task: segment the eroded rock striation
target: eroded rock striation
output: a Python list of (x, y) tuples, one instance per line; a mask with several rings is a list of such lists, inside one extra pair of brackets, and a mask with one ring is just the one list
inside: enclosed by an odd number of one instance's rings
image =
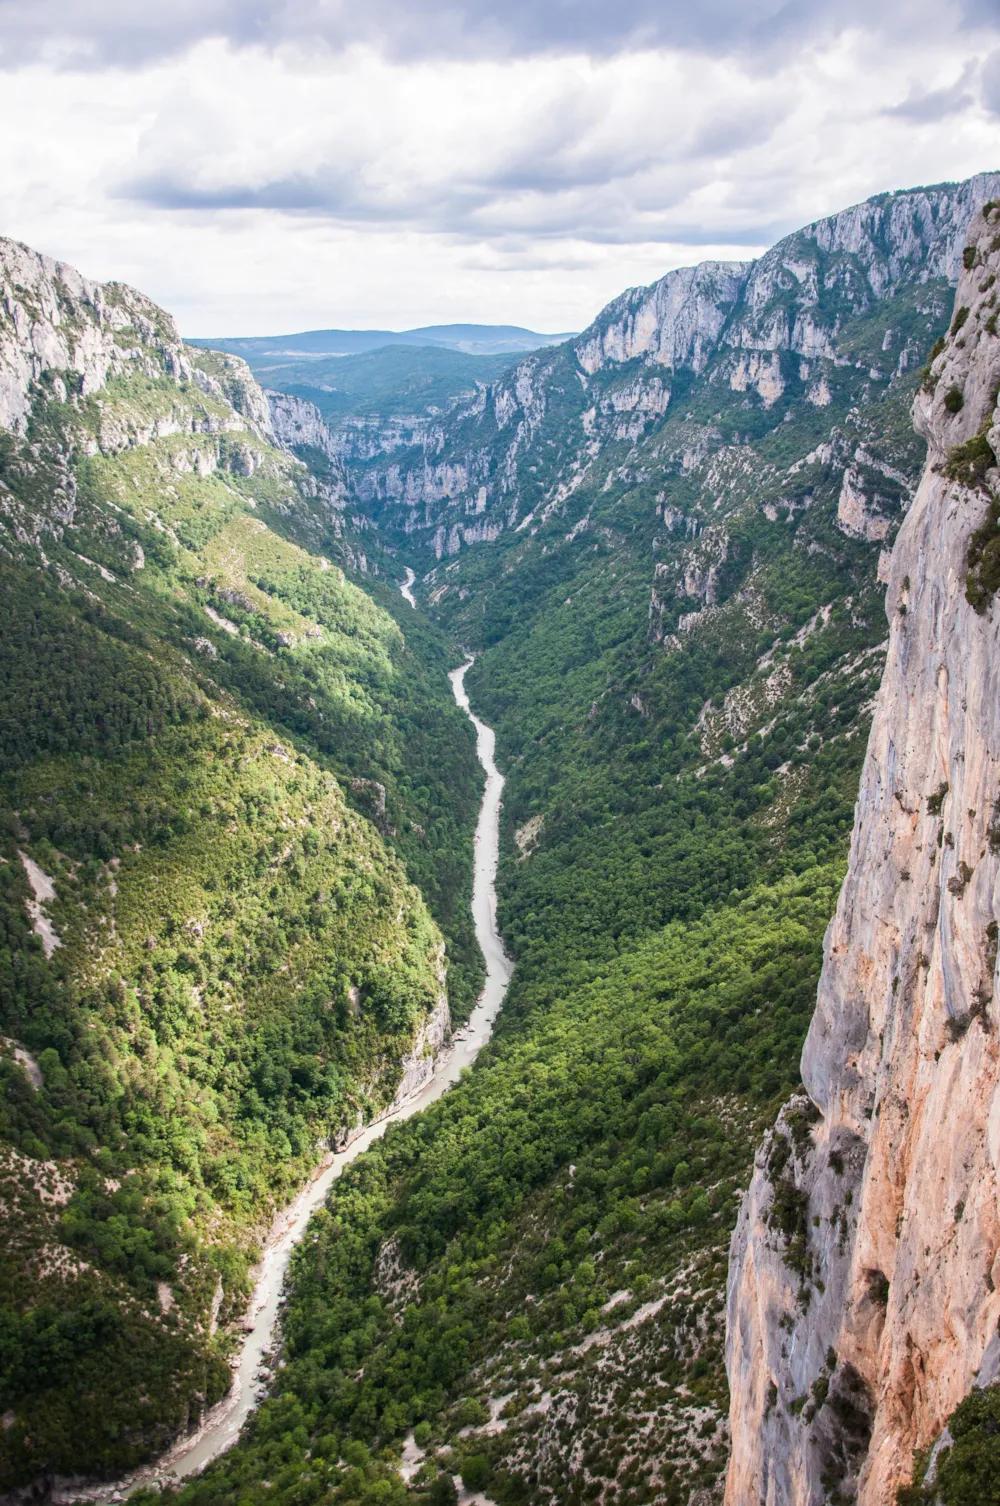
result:
[[(385, 531), (441, 561), (473, 545), (559, 517), (584, 528), (574, 507), (609, 454), (641, 476), (665, 457), (628, 451), (653, 442), (666, 414), (689, 402), (695, 380), (711, 386), (715, 408), (754, 414), (801, 403), (821, 409), (863, 404), (921, 366), (926, 349), (926, 326), (957, 281), (966, 226), (975, 210), (1000, 188), (1000, 175), (981, 174), (964, 182), (880, 195), (787, 236), (756, 262), (710, 262), (671, 271), (652, 285), (625, 290), (575, 339), (528, 354), (501, 377), (436, 419), (366, 424), (337, 442), (355, 497)], [(887, 526), (859, 462), (845, 504), (845, 531), (870, 540)], [(872, 334), (858, 341), (862, 321), (870, 321)], [(875, 339), (876, 310), (885, 313)]]
[(992, 593), (998, 582), (998, 446), (1000, 207), (988, 207), (972, 222), (952, 327), (915, 403), (915, 420), (929, 447), (924, 476), (898, 536), (888, 580), (889, 650), (858, 800), (848, 875), (827, 938), (817, 1006), (802, 1058), (805, 1095), (787, 1105), (761, 1151), (733, 1239), (728, 1300), (732, 1449), (726, 1499), (730, 1506), (811, 1506), (856, 1498), (861, 1506), (888, 1506), (912, 1473), (914, 1454), (931, 1444), (970, 1387), (995, 1378), (1000, 1312), (1000, 999), (996, 980), (1000, 862), (1000, 618)]
[[(57, 383), (56, 394), (64, 403), (68, 395), (86, 396), (100, 391), (110, 378), (142, 375), (154, 380), (165, 375), (179, 383), (192, 382), (203, 392), (229, 408), (228, 428), (247, 428), (266, 438), (272, 438), (267, 400), (242, 359), (219, 352), (202, 353), (183, 344), (173, 318), (145, 295), (122, 282), (98, 283), (83, 276), (80, 272), (15, 241), (0, 236), (0, 428), (22, 435), (26, 432), (38, 384), (46, 376)], [(113, 449), (136, 439), (130, 435), (110, 436), (102, 448)]]

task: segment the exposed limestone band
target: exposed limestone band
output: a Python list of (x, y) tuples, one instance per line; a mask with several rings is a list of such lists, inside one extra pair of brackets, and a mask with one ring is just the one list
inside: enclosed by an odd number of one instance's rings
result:
[[(819, 1506), (857, 1485), (859, 1506), (889, 1506), (911, 1474), (914, 1452), (928, 1447), (972, 1385), (996, 1379), (1000, 1312), (1000, 1065), (996, 971), (1000, 867), (1000, 620), (996, 606), (969, 587), (969, 543), (997, 496), (1000, 472), (989, 467), (998, 448), (1000, 210), (973, 220), (952, 332), (915, 404), (915, 420), (930, 445), (925, 472), (894, 549), (888, 580), (889, 651), (859, 794), (848, 875), (827, 938), (817, 1008), (804, 1050), (801, 1074), (810, 1098), (789, 1104), (761, 1152), (731, 1246), (728, 1352), (733, 1446), (726, 1499), (729, 1506)], [(958, 460), (975, 440), (983, 465), (963, 470)]]

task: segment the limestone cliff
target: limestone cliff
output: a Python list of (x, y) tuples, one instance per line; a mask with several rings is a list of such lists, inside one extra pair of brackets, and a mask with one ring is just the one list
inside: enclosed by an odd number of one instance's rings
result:
[(331, 434), (318, 409), (314, 404), (294, 395), (267, 390), (266, 394), (274, 433), (280, 445), (291, 450), (303, 447), (320, 451), (336, 466), (337, 453)]
[(220, 353), (199, 351), (184, 345), (172, 317), (139, 291), (119, 282), (103, 284), (87, 279), (73, 267), (53, 260), (18, 242), (0, 237), (0, 428), (22, 434), (26, 431), (38, 382), (47, 374), (57, 373), (62, 401), (71, 385), (79, 397), (99, 392), (110, 378), (140, 374), (152, 380), (167, 375), (179, 383), (191, 381), (207, 395), (234, 410), (227, 425), (270, 437), (271, 425), (266, 399), (242, 359)]
[[(273, 417), (268, 399), (242, 358), (184, 344), (172, 317), (143, 294), (121, 283), (102, 284), (17, 242), (0, 237), (0, 432), (7, 435), (0, 473), (0, 524), (23, 546), (42, 547), (42, 541), (62, 538), (65, 529), (84, 527), (79, 479), (80, 462), (122, 460), (136, 450), (156, 451), (151, 463), (168, 487), (187, 477), (251, 478), (271, 483), (268, 499), (278, 512), (295, 517), (300, 531), (319, 551), (340, 538), (346, 496), (343, 473), (334, 455), (321, 456), (326, 470), (300, 463), (295, 451), (322, 443), (326, 431), (315, 409), (292, 398), (280, 398)], [(141, 569), (146, 551), (136, 540), (127, 570)], [(332, 551), (347, 564), (354, 564), (357, 554), (347, 542)], [(121, 534), (120, 522), (105, 518), (100, 525), (101, 535)], [(156, 521), (152, 525), (178, 549), (180, 541)]]
[(1000, 1297), (1000, 1058), (996, 972), (1000, 888), (1000, 617), (992, 595), (997, 583), (998, 443), (1000, 209), (988, 207), (971, 225), (951, 331), (915, 404), (915, 420), (930, 449), (922, 481), (897, 538), (888, 581), (889, 650), (858, 800), (848, 875), (828, 934), (817, 1006), (802, 1058), (805, 1096), (788, 1104), (760, 1154), (732, 1242), (727, 1363), (731, 1387), (732, 1454), (726, 1496), (729, 1506), (816, 1506), (833, 1500), (887, 1506), (911, 1475), (914, 1452), (930, 1445), (975, 1381), (995, 1378)]
[[(583, 516), (582, 498), (608, 456), (638, 477), (663, 467), (665, 457), (655, 449), (657, 432), (680, 404), (691, 405), (695, 382), (712, 395), (711, 412), (745, 412), (748, 433), (759, 413), (780, 415), (792, 403), (830, 410), (832, 424), (843, 411), (887, 392), (921, 364), (928, 344), (927, 325), (942, 314), (958, 275), (966, 225), (975, 209), (1000, 189), (1000, 175), (982, 174), (965, 182), (878, 196), (787, 236), (756, 262), (708, 262), (672, 271), (648, 287), (627, 289), (572, 341), (531, 353), (491, 384), (438, 418), (417, 423), (368, 424), (340, 449), (355, 497), (388, 534), (441, 560), (468, 546), (556, 518), (573, 527)], [(870, 488), (855, 475), (845, 499), (846, 529), (868, 539), (881, 526)]]
[(673, 368), (687, 365), (696, 372), (703, 370), (744, 287), (751, 264), (708, 262), (671, 272), (648, 288), (632, 288), (606, 307), (596, 321), (576, 342), (577, 357), (583, 370), (591, 375), (610, 364), (621, 364), (637, 357)]
[(334, 536), (341, 540), (344, 559), (352, 569), (367, 570), (365, 558), (344, 541), (343, 511), (347, 503), (347, 487), (344, 472), (333, 437), (317, 407), (310, 402), (294, 395), (268, 390), (266, 396), (273, 435), (281, 448), (308, 463), (308, 476), (300, 483), (304, 493), (319, 498), (329, 511), (329, 521)]

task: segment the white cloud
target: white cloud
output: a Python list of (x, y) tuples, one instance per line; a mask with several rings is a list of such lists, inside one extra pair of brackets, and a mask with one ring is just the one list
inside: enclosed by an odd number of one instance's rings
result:
[(138, 5), (135, 0), (0, 0), (0, 67), (41, 58), (63, 67), (133, 66), (180, 54), (200, 41), (218, 37), (234, 47), (300, 45), (314, 52), (332, 52), (361, 42), (398, 60), (422, 57), (524, 57), (576, 52), (602, 57), (640, 48), (674, 48), (712, 56), (737, 56), (767, 67), (805, 45), (827, 43), (851, 25), (865, 25), (886, 46), (897, 46), (901, 36), (996, 23), (995, 0), (878, 0), (775, 0), (591, 0), (503, 0), (364, 0), (164, 0)]
[(269, 49), (210, 39), (141, 66), (68, 69), (34, 61), (9, 69), (0, 92), (0, 124), (9, 168), (0, 189), (2, 230), (102, 276), (132, 280), (177, 313), (187, 333), (259, 333), (325, 325), (395, 326), (464, 319), (523, 323), (550, 330), (578, 327), (619, 290), (691, 260), (750, 256), (788, 229), (883, 189), (960, 177), (997, 165), (994, 63), (979, 67), (1000, 31), (967, 29), (938, 6), (939, 26), (900, 34), (889, 49), (861, 29), (842, 33), (832, 44), (804, 44), (768, 62), (656, 48), (598, 57), (557, 51), (524, 56), (392, 58), (365, 45), (308, 51), (292, 43)]

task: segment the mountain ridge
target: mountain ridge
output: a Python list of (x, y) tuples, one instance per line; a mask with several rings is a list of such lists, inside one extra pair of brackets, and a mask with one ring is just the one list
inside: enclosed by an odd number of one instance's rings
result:
[(255, 356), (266, 355), (289, 355), (310, 356), (358, 354), (392, 345), (439, 346), (473, 354), (493, 354), (528, 350), (565, 340), (568, 334), (543, 334), (517, 325), (457, 324), (418, 327), (402, 331), (329, 329), (305, 331), (290, 335), (221, 338), (189, 337), (188, 343), (206, 348), (227, 350), (234, 354)]
[(343, 1130), (383, 1109), (441, 1039), (451, 1006), (459, 1019), (476, 995), (480, 965), (466, 912), (478, 783), (473, 741), (448, 689), (449, 645), (425, 623), (400, 626), (344, 575), (340, 492), (278, 446), (267, 401), (242, 360), (182, 345), (170, 315), (124, 284), (99, 285), (15, 242), (0, 240), (0, 588), (4, 608), (0, 742), (0, 1194), (5, 1209), (0, 1266), (0, 1490), (50, 1486), (53, 1475), (118, 1475), (194, 1424), (232, 1382), (227, 1359), (248, 1291), (248, 1274), (272, 1216)]
[[(343, 458), (353, 465), (357, 497), (389, 536), (405, 537), (409, 548), (429, 543), (438, 558), (525, 523), (547, 509), (572, 522), (580, 520), (569, 499), (579, 494), (601, 452), (621, 441), (633, 442), (656, 429), (690, 377), (704, 378), (711, 362), (711, 384), (743, 393), (768, 411), (794, 390), (822, 409), (840, 385), (843, 409), (871, 382), (885, 382), (921, 361), (925, 344), (905, 327), (907, 310), (900, 308), (900, 347), (887, 364), (884, 352), (865, 352), (867, 363), (840, 347), (855, 321), (895, 289), (894, 299), (909, 298), (911, 318), (918, 318), (923, 287), (933, 302), (934, 286), (945, 287), (960, 263), (962, 229), (977, 205), (996, 191), (1000, 175), (981, 174), (963, 184), (884, 195), (810, 225), (786, 238), (754, 263), (709, 263), (668, 273), (652, 285), (620, 294), (575, 340), (525, 358), (467, 405), (411, 434), (387, 429), (384, 461), (370, 430), (361, 455), (342, 445)], [(522, 459), (526, 446), (546, 457), (542, 471)], [(849, 381), (850, 366), (867, 374)]]

